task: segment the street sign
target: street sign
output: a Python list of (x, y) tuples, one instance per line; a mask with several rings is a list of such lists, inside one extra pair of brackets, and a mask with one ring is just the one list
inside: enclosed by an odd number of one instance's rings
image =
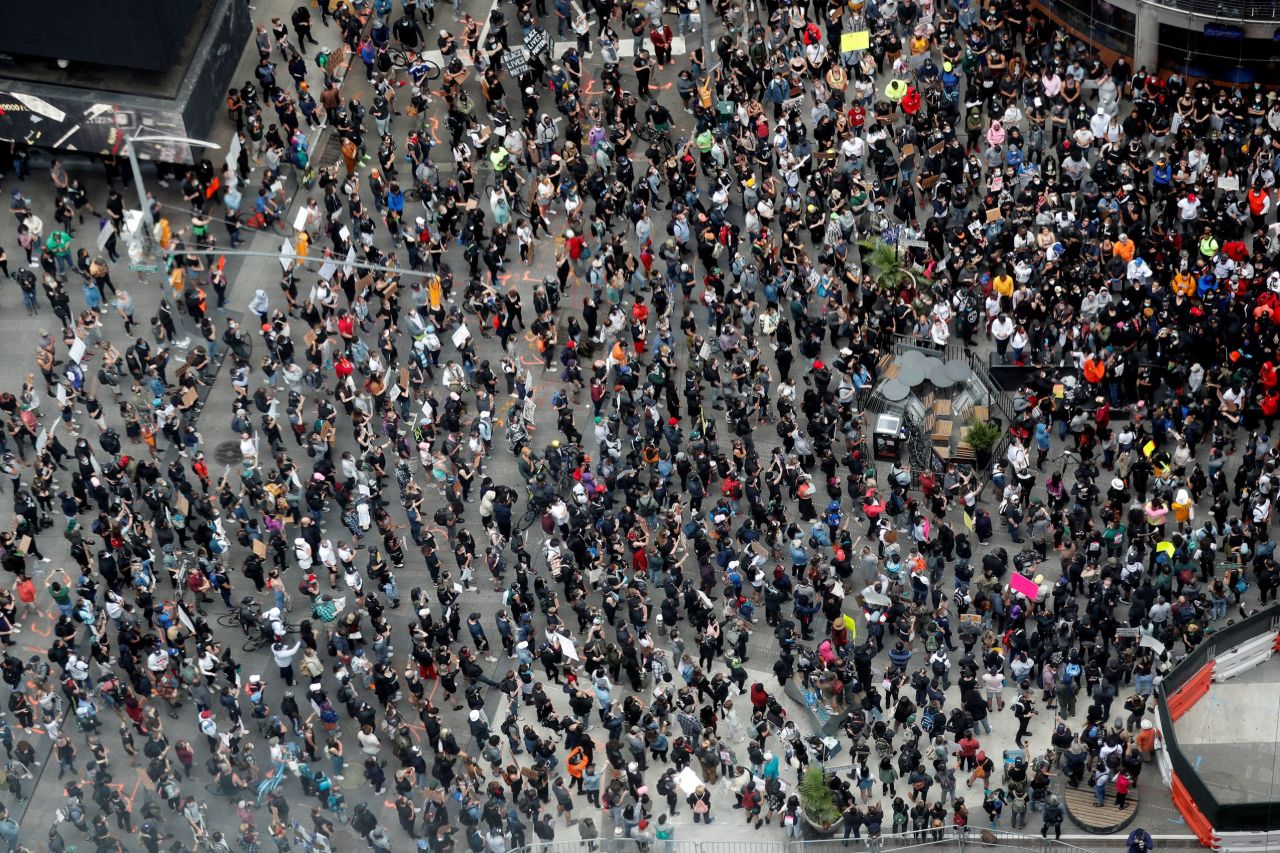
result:
[(131, 271), (151, 273), (159, 271), (159, 264), (141, 264), (135, 263), (128, 265)]

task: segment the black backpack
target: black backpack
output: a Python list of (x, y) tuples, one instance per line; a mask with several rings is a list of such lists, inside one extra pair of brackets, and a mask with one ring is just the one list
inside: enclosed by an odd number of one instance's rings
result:
[(100, 435), (100, 443), (104, 451), (112, 455), (118, 454), (121, 449), (121, 442), (118, 434), (113, 427), (110, 427)]

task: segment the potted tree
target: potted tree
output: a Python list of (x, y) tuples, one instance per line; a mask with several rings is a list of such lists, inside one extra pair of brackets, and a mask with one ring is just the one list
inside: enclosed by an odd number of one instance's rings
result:
[(916, 287), (916, 277), (909, 264), (905, 255), (895, 246), (878, 239), (874, 241), (862, 241), (860, 244), (862, 260), (871, 271), (873, 279), (879, 289), (889, 294), (913, 293)]
[(991, 421), (981, 421), (975, 420), (968, 425), (963, 434), (963, 440), (972, 450), (979, 468), (984, 469), (991, 461), (992, 450), (1003, 434), (1003, 430), (1001, 426)]
[(811, 765), (800, 778), (798, 789), (800, 801), (800, 810), (806, 823), (806, 833), (812, 837), (829, 837), (834, 834), (841, 817), (841, 812), (837, 806), (831, 789), (828, 784), (828, 775), (822, 767)]

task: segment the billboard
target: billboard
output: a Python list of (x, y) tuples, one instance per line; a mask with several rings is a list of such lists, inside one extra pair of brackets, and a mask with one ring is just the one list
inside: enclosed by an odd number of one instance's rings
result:
[[(123, 154), (125, 139), (142, 127), (151, 133), (189, 136), (182, 113), (176, 110), (148, 109), (144, 106), (129, 106), (92, 100), (94, 93), (73, 90), (64, 94), (44, 91), (40, 96), (8, 89), (0, 92), (0, 138), (24, 140), (32, 146), (67, 150), (100, 155)], [(171, 162), (190, 162), (189, 146), (167, 143), (139, 142), (137, 150), (140, 157)]]

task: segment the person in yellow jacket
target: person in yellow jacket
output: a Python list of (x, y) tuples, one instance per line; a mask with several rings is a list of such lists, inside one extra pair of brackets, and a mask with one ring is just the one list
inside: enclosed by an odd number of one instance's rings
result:
[(1000, 298), (1002, 308), (1007, 311), (1012, 310), (1012, 298), (1015, 286), (1013, 277), (1006, 271), (1000, 270), (994, 276), (992, 280), (992, 287), (994, 291)]
[(1220, 246), (1219, 242), (1213, 234), (1210, 227), (1206, 226), (1199, 241), (1199, 250), (1202, 256), (1208, 259), (1217, 254)]

